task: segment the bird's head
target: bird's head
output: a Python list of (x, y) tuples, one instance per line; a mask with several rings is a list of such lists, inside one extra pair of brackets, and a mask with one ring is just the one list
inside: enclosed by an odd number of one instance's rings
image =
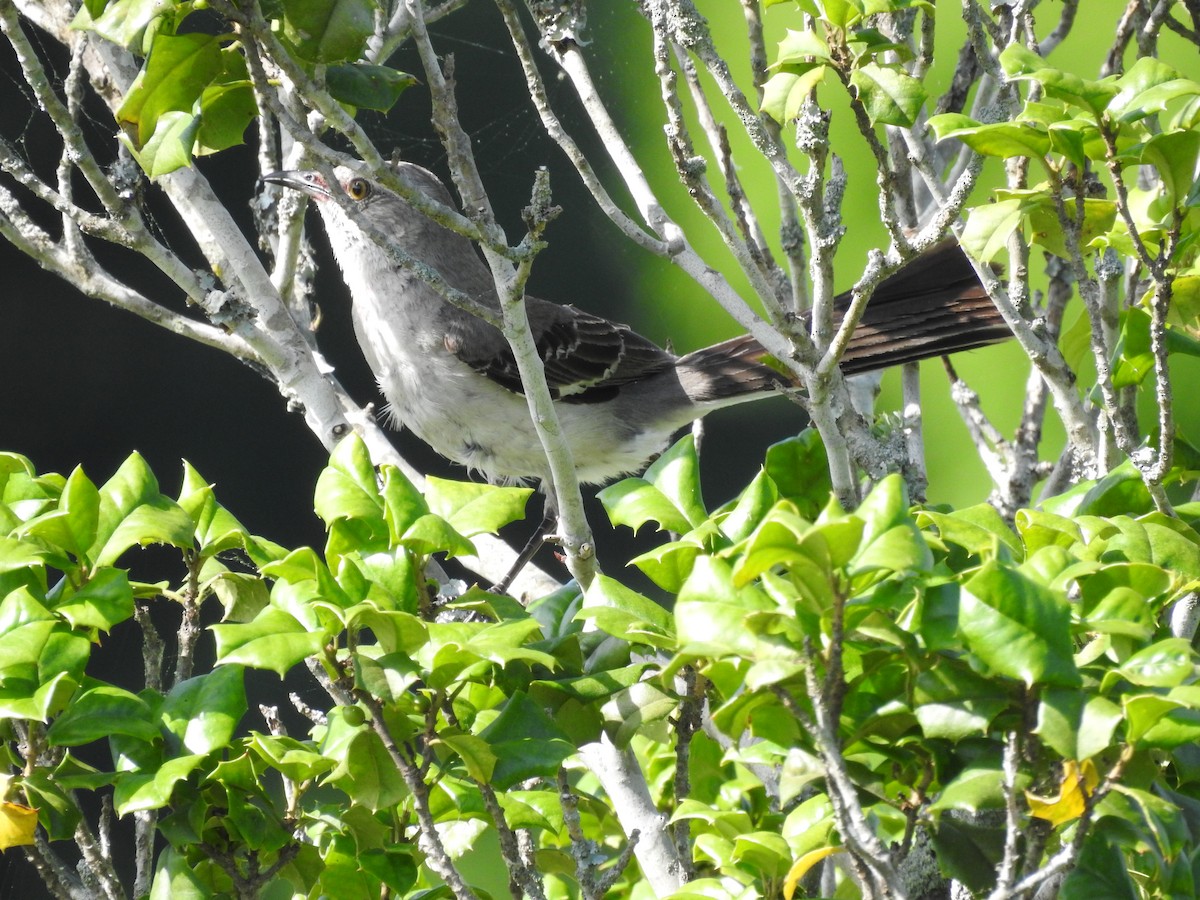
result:
[[(319, 208), (338, 205), (334, 201), (335, 191), (343, 195), (361, 209), (382, 205), (408, 204), (396, 194), (347, 166), (339, 166), (333, 169), (334, 183), (330, 184), (324, 175), (314, 170), (293, 170), (274, 172), (263, 176), (261, 180), (300, 191), (316, 201)], [(433, 200), (453, 208), (453, 200), (441, 181), (431, 172), (413, 163), (397, 162), (392, 165), (393, 172), (408, 186)]]

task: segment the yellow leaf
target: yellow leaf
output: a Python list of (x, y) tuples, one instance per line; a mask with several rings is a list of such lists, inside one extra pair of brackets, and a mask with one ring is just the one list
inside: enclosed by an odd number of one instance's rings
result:
[(1063, 776), (1058, 795), (1049, 797), (1039, 796), (1026, 791), (1025, 794), (1032, 816), (1049, 821), (1055, 827), (1074, 820), (1082, 815), (1088, 795), (1095, 789), (1100, 781), (1094, 765), (1090, 760), (1085, 761), (1081, 771), (1078, 762), (1068, 759), (1064, 764)]
[(828, 857), (843, 850), (841, 846), (829, 846), (810, 851), (799, 858), (790, 869), (785, 879), (783, 892), (785, 900), (791, 900), (799, 882), (815, 864)]
[(26, 806), (6, 801), (0, 801), (0, 850), (6, 850), (11, 847), (31, 845), (35, 843), (34, 834), (38, 823), (37, 810)]

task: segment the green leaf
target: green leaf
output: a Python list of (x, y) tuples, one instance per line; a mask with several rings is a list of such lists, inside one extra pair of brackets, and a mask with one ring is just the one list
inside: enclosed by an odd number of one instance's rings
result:
[(203, 754), (228, 746), (247, 708), (242, 666), (223, 665), (210, 672), (178, 683), (164, 699), (161, 709), (161, 717), (165, 729), (179, 739), (183, 746), (192, 753)]
[(668, 647), (672, 645), (673, 624), (671, 614), (656, 603), (607, 576), (597, 574), (585, 593), (584, 604), (575, 619), (593, 621), (597, 627), (606, 633), (632, 642), (659, 647)]
[(1179, 98), (1200, 96), (1200, 84), (1192, 80), (1182, 78), (1177, 70), (1155, 58), (1146, 56), (1140, 58), (1115, 82), (1120, 91), (1110, 101), (1107, 111), (1109, 115), (1125, 123), (1131, 123), (1154, 114), (1166, 111), (1168, 103)]
[(1040, 84), (1048, 95), (1085, 110), (1098, 117), (1102, 114), (1110, 101), (1118, 92), (1118, 86), (1111, 80), (1092, 81), (1050, 66), (1044, 59), (1018, 42), (1012, 42), (1001, 52), (999, 60), (1007, 75), (1014, 80), (1029, 80)]
[(339, 519), (364, 520), (370, 522), (383, 521), (384, 506), (376, 479), (376, 474), (366, 447), (358, 436), (353, 434), (337, 444), (328, 466), (319, 475), (315, 492), (315, 510), (327, 526)]
[(1190, 642), (1181, 638), (1167, 638), (1139, 651), (1124, 661), (1117, 671), (1132, 683), (1140, 686), (1175, 687), (1194, 676), (1196, 667)]
[(1106, 900), (1136, 900), (1140, 896), (1129, 875), (1126, 861), (1121, 851), (1110, 843), (1103, 829), (1096, 828), (1086, 837), (1078, 861), (1064, 882), (1059, 893), (1060, 900), (1095, 900), (1102, 897)]
[(259, 113), (251, 84), (247, 79), (229, 82), (216, 82), (205, 88), (200, 97), (200, 124), (195, 143), (195, 152), (202, 154), (211, 154), (243, 143), (246, 129)]
[(1081, 681), (1075, 665), (1070, 627), (1070, 607), (1064, 598), (1014, 570), (989, 562), (963, 586), (959, 611), (959, 626), (971, 652), (996, 673), (1024, 681), (1027, 685), (1042, 684), (1073, 686)]
[(134, 546), (147, 546), (153, 544), (163, 544), (190, 550), (193, 546), (193, 532), (191, 520), (179, 506), (166, 497), (160, 497), (154, 502), (141, 505), (129, 513), (96, 554), (95, 561), (98, 566), (112, 565), (127, 550)]
[(606, 728), (614, 744), (619, 747), (627, 747), (635, 736), (654, 737), (665, 741), (668, 734), (660, 726), (670, 717), (678, 712), (679, 700), (647, 682), (636, 682), (626, 689), (612, 696), (602, 707)]
[(698, 558), (692, 573), (681, 590), (674, 609), (675, 625), (680, 650), (689, 654), (712, 656), (730, 655), (754, 658), (759, 648), (758, 638), (747, 628), (747, 618), (756, 611), (775, 610), (775, 605), (752, 585), (736, 588), (730, 567), (724, 560), (703, 556)]
[(486, 484), (444, 480), (429, 475), (426, 479), (425, 499), (430, 512), (445, 519), (457, 533), (469, 538), (479, 534), (493, 534), (509, 523), (523, 519), (528, 499), (533, 492), (530, 488), (502, 487)]
[(414, 522), (430, 511), (423, 496), (398, 468), (388, 465), (381, 468), (383, 483), (381, 495), (384, 505), (384, 512), (392, 542), (398, 542), (400, 538)]
[(1113, 733), (1122, 720), (1122, 709), (1107, 698), (1089, 695), (1076, 690), (1051, 688), (1042, 695), (1038, 710), (1038, 721), (1034, 730), (1048, 746), (1064, 758), (1082, 762), (1110, 747)]
[(291, 668), (306, 658), (319, 654), (327, 638), (320, 632), (311, 632), (291, 614), (269, 606), (251, 622), (244, 624), (219, 624), (211, 626), (215, 641), (218, 664), (237, 664), (274, 671), (282, 678)]
[(384, 66), (361, 63), (331, 65), (326, 72), (326, 87), (333, 98), (349, 105), (386, 112), (394, 105), (405, 90), (418, 81), (413, 75)]
[(797, 507), (801, 516), (809, 520), (815, 520), (828, 501), (832, 491), (827, 454), (816, 429), (806, 428), (800, 435), (777, 443), (768, 448), (763, 469), (774, 483), (781, 497), (792, 501)]
[(444, 731), (439, 733), (434, 743), (444, 745), (453, 751), (462, 761), (470, 777), (481, 784), (490, 784), (497, 762), (497, 757), (485, 740), (475, 735)]
[(174, 0), (120, 0), (106, 3), (90, 0), (81, 9), (72, 24), (73, 27), (90, 30), (104, 38), (129, 49), (135, 49), (141, 42), (141, 35), (148, 24), (176, 5)]
[(932, 740), (942, 738), (957, 742), (973, 735), (985, 735), (992, 720), (1010, 704), (1011, 700), (1003, 685), (975, 674), (962, 664), (944, 660), (932, 668), (920, 673), (916, 679), (913, 712), (926, 738)]
[(192, 520), (180, 506), (160, 492), (157, 480), (140, 454), (134, 453), (129, 456), (118, 470), (100, 489), (100, 508), (96, 542), (87, 554), (98, 565), (110, 565), (127, 549), (135, 545), (143, 546), (159, 543), (190, 550), (194, 544), (194, 528)]
[(350, 797), (354, 802), (375, 812), (397, 803), (407, 795), (407, 790), (394, 762), (380, 738), (370, 726), (363, 724), (363, 711), (357, 707), (340, 706), (329, 711), (327, 731), (320, 745), (321, 754), (336, 761), (337, 765), (327, 775), (324, 782), (336, 786)]
[(673, 445), (649, 467), (641, 478), (627, 478), (597, 493), (614, 525), (625, 525), (636, 530), (649, 521), (657, 522), (659, 530), (686, 533), (706, 520), (707, 514), (701, 497), (697, 456), (693, 437), (689, 434)]
[(998, 828), (988, 828), (974, 824), (965, 817), (939, 816), (937, 820), (937, 826), (931, 837), (940, 870), (947, 876), (954, 878), (979, 895), (985, 894), (994, 886), (996, 879), (996, 867), (1003, 855), (1003, 831)]
[(335, 762), (317, 752), (311, 744), (301, 742), (291, 737), (253, 733), (249, 739), (252, 752), (286, 777), (297, 783), (313, 779), (333, 768)]
[(119, 774), (114, 792), (114, 803), (117, 813), (122, 816), (135, 812), (162, 808), (171, 802), (176, 785), (189, 777), (204, 760), (203, 755), (189, 755), (166, 760), (155, 772)]
[(400, 543), (414, 553), (426, 556), (444, 551), (449, 557), (462, 556), (472, 556), (476, 553), (474, 546), (467, 538), (460, 534), (442, 517), (430, 514), (420, 517), (409, 527), (400, 539)]
[(127, 735), (149, 743), (160, 738), (160, 731), (153, 712), (146, 702), (136, 695), (112, 685), (99, 684), (82, 691), (51, 725), (47, 732), (47, 740), (51, 746), (77, 746), (114, 735)]
[(56, 509), (29, 520), (18, 530), (18, 534), (36, 537), (71, 554), (76, 560), (84, 561), (88, 550), (95, 542), (99, 516), (100, 498), (99, 491), (84, 473), (82, 467), (76, 467), (68, 478), (61, 495)]
[(784, 38), (779, 42), (775, 65), (782, 66), (798, 63), (804, 63), (816, 60), (828, 62), (832, 59), (828, 45), (816, 31), (788, 29)]
[(960, 238), (963, 248), (973, 257), (985, 263), (993, 262), (1007, 251), (1007, 242), (1012, 233), (1023, 225), (1024, 207), (1019, 200), (1006, 200), (974, 207), (970, 210), (966, 226)]
[(1167, 204), (1172, 207), (1186, 206), (1196, 183), (1197, 162), (1200, 157), (1200, 132), (1194, 131), (1164, 133), (1155, 135), (1141, 145), (1139, 160), (1143, 165), (1153, 166), (1162, 181), (1162, 190)]
[(155, 37), (143, 68), (127, 92), (116, 114), (118, 123), (130, 138), (134, 150), (140, 151), (146, 148), (154, 135), (162, 133), (164, 117), (172, 112), (193, 117), (199, 112), (199, 103), (204, 90), (221, 73), (223, 66), (218, 39), (212, 35), (196, 34), (174, 35), (159, 33)]
[(1021, 121), (982, 124), (960, 113), (945, 113), (930, 117), (928, 124), (933, 130), (938, 140), (957, 139), (982, 155), (1004, 158), (1019, 157), (1041, 159), (1051, 151), (1051, 140), (1048, 131), (1037, 122)]
[(281, 0), (284, 11), (283, 35), (300, 59), (314, 63), (333, 63), (359, 58), (367, 38), (373, 33), (375, 4), (370, 0)]
[(992, 505), (983, 503), (946, 514), (930, 510), (921, 510), (917, 515), (919, 524), (924, 527), (928, 524), (935, 524), (943, 541), (958, 545), (971, 554), (985, 559), (1001, 557), (1005, 551), (1014, 559), (1021, 560), (1024, 554), (1021, 541)]
[(491, 782), (494, 788), (503, 791), (524, 780), (537, 777), (554, 779), (563, 760), (575, 753), (575, 747), (539, 705), (535, 704), (525, 693), (518, 691), (511, 696), (498, 715), (479, 736), (489, 745), (497, 760)]
[(928, 94), (921, 83), (900, 69), (880, 66), (873, 61), (853, 70), (850, 77), (850, 82), (872, 125), (888, 125), (912, 127)]
[(76, 628), (93, 628), (107, 632), (120, 623), (132, 617), (134, 613), (134, 596), (126, 571), (119, 569), (105, 567), (95, 570), (92, 576), (81, 588), (73, 592), (68, 591), (65, 599), (55, 606), (55, 610)]
[(811, 63), (809, 64), (792, 64), (773, 74), (763, 86), (763, 96), (760, 108), (763, 113), (769, 116), (779, 124), (786, 125), (799, 116), (805, 104), (823, 80), (828, 69), (826, 65)]
[[(947, 784), (929, 807), (930, 812), (949, 810), (965, 810), (971, 812), (1004, 807), (1004, 774), (997, 760), (994, 764), (985, 762), (972, 764)], [(1027, 777), (1018, 775), (1018, 782), (1027, 781)]]

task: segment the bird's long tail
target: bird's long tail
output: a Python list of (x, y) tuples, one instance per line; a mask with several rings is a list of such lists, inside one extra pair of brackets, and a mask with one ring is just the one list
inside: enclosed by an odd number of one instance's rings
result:
[[(841, 368), (845, 374), (856, 374), (993, 344), (1012, 336), (959, 246), (952, 239), (936, 246), (881, 283), (876, 289), (842, 359)], [(793, 383), (765, 361), (768, 355), (762, 346), (747, 334), (682, 356), (680, 366), (702, 373), (706, 389), (696, 400), (723, 400)], [(848, 292), (835, 298), (838, 321), (850, 304)]]

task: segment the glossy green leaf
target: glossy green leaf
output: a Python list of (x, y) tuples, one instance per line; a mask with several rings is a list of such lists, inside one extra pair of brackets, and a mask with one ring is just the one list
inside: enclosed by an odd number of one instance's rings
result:
[(414, 553), (427, 556), (435, 553), (444, 552), (450, 557), (475, 555), (475, 548), (469, 539), (460, 534), (442, 517), (430, 514), (420, 517), (408, 528), (400, 539), (400, 543)]
[(1063, 883), (1058, 896), (1063, 900), (1095, 900), (1102, 897), (1106, 900), (1137, 900), (1139, 895), (1128, 873), (1125, 858), (1118, 848), (1110, 843), (1104, 829), (1093, 829), (1085, 840), (1077, 863)]
[(749, 867), (751, 871), (759, 872), (768, 877), (779, 879), (786, 875), (792, 863), (790, 848), (785, 840), (775, 832), (756, 831), (740, 835), (734, 839), (731, 859), (734, 863)]
[(355, 803), (376, 812), (397, 803), (407, 795), (407, 790), (393, 760), (379, 736), (368, 726), (351, 722), (350, 717), (361, 723), (361, 711), (353, 707), (348, 708), (355, 715), (347, 717), (347, 707), (340, 707), (330, 713), (330, 729), (321, 747), (321, 754), (336, 761), (336, 766), (325, 776), (324, 783), (334, 785), (354, 799)]
[(778, 44), (778, 49), (774, 64), (779, 67), (815, 61), (831, 61), (829, 46), (816, 31), (787, 29), (785, 36)]
[(73, 22), (73, 27), (90, 30), (108, 40), (132, 50), (139, 43), (143, 31), (154, 19), (168, 11), (175, 5), (175, 0), (119, 0), (102, 4), (92, 0), (83, 6)]
[(921, 83), (901, 69), (882, 66), (872, 62), (851, 71), (850, 82), (872, 125), (890, 125), (909, 127), (914, 123), (928, 94)]
[(1175, 687), (1192, 678), (1196, 670), (1195, 656), (1188, 641), (1181, 638), (1167, 638), (1139, 651), (1124, 661), (1117, 671), (1131, 682), (1141, 686)]
[(1052, 749), (1065, 759), (1083, 761), (1091, 758), (1110, 746), (1113, 733), (1122, 720), (1122, 709), (1107, 698), (1061, 688), (1051, 688), (1042, 695), (1038, 710), (1038, 719), (1034, 732)]
[(1012, 42), (1001, 52), (999, 60), (1007, 75), (1012, 79), (1033, 81), (1040, 85), (1049, 96), (1057, 98), (1099, 116), (1118, 92), (1115, 82), (1087, 80), (1073, 73), (1052, 67), (1041, 57), (1018, 42)]
[(992, 720), (1013, 701), (1003, 685), (975, 674), (967, 667), (946, 660), (919, 674), (915, 684), (913, 712), (926, 738), (958, 741), (974, 735), (985, 735)]
[(1117, 81), (1118, 92), (1110, 101), (1107, 111), (1109, 115), (1126, 123), (1133, 122), (1154, 114), (1166, 111), (1168, 103), (1181, 98), (1200, 96), (1200, 84), (1193, 80), (1183, 78), (1176, 69), (1156, 58), (1145, 56), (1136, 60)]
[(475, 735), (445, 731), (440, 733), (434, 741), (435, 745), (441, 744), (449, 748), (461, 759), (470, 777), (481, 784), (490, 783), (497, 764), (497, 757), (485, 740)]
[(703, 547), (695, 541), (695, 534), (689, 534), (687, 538), (679, 541), (669, 541), (631, 559), (629, 564), (637, 567), (660, 588), (672, 593), (677, 593), (690, 574), (696, 559), (703, 551)]
[(678, 713), (679, 700), (648, 682), (638, 682), (612, 696), (602, 707), (606, 730), (615, 745), (626, 748), (635, 736), (657, 735), (659, 739), (666, 740), (668, 732), (662, 727), (668, 718)]
[(947, 784), (930, 806), (930, 812), (950, 810), (964, 810), (970, 812), (977, 812), (981, 810), (1002, 808), (1004, 801), (1003, 785), (1004, 775), (997, 759), (994, 765), (981, 763), (970, 766)]
[(828, 69), (826, 65), (814, 63), (797, 63), (787, 65), (780, 71), (774, 73), (763, 86), (763, 95), (760, 110), (781, 125), (786, 125), (799, 116), (804, 106), (824, 79)]
[(917, 521), (924, 527), (927, 523), (936, 526), (943, 541), (963, 547), (967, 552), (985, 559), (994, 558), (1005, 552), (1018, 561), (1024, 556), (1021, 542), (1010, 527), (990, 504), (985, 503), (953, 511), (948, 514), (924, 509), (917, 514)]
[(691, 575), (681, 590), (674, 609), (675, 625), (680, 649), (689, 654), (718, 656), (728, 654), (753, 658), (759, 646), (757, 637), (746, 628), (746, 619), (750, 614), (760, 611), (773, 610), (774, 606), (762, 593), (749, 586), (740, 589), (736, 587), (728, 564), (722, 560), (700, 556)]
[(966, 226), (960, 238), (963, 248), (972, 256), (985, 263), (992, 263), (1007, 252), (1007, 242), (1014, 231), (1022, 227), (1024, 215), (1022, 203), (1017, 200), (1007, 200), (971, 208)]
[(161, 709), (162, 723), (166, 730), (177, 738), (189, 752), (202, 755), (229, 745), (247, 708), (242, 666), (222, 665), (205, 674), (188, 679), (177, 684), (164, 699)]
[(1047, 130), (1036, 122), (1022, 121), (982, 124), (967, 116), (957, 113), (945, 113), (930, 117), (929, 124), (938, 140), (957, 139), (980, 154), (1005, 159), (1013, 157), (1025, 157), (1039, 159), (1047, 155), (1051, 148), (1051, 139)]
[(47, 739), (51, 746), (77, 746), (117, 734), (131, 736), (143, 741), (155, 741), (161, 736), (153, 711), (144, 700), (136, 695), (112, 685), (99, 684), (83, 690), (51, 725), (47, 732)]
[(327, 525), (340, 518), (369, 520), (383, 520), (383, 505), (374, 469), (365, 445), (356, 435), (342, 441), (336, 446), (329, 464), (318, 477), (315, 495), (315, 510)]
[(796, 504), (801, 516), (814, 521), (831, 497), (832, 485), (829, 475), (828, 457), (816, 429), (807, 428), (800, 435), (777, 443), (768, 448), (763, 469), (776, 486), (780, 495)]
[(422, 516), (428, 514), (429, 509), (423, 496), (401, 471), (393, 466), (385, 466), (380, 469), (383, 482), (380, 494), (384, 503), (384, 513), (392, 540), (396, 542), (414, 522)]
[(317, 777), (330, 769), (335, 765), (334, 761), (321, 755), (311, 745), (287, 736), (253, 733), (249, 741), (254, 753), (275, 769), (294, 782), (303, 782)]
[(456, 532), (468, 538), (485, 533), (495, 533), (506, 524), (523, 519), (528, 499), (533, 492), (530, 488), (502, 487), (486, 484), (443, 480), (431, 476), (426, 479), (425, 499), (430, 512), (445, 519)]
[(690, 530), (691, 524), (684, 513), (659, 489), (642, 478), (626, 478), (601, 490), (597, 495), (613, 525), (628, 527), (636, 531), (648, 522), (656, 523), (658, 530), (685, 533)]
[(633, 642), (663, 647), (671, 646), (674, 627), (670, 613), (651, 600), (626, 587), (616, 580), (603, 575), (597, 575), (585, 593), (584, 605), (575, 618), (586, 621), (590, 620), (605, 633)]
[(321, 632), (311, 632), (292, 615), (279, 609), (268, 607), (251, 622), (243, 624), (219, 624), (211, 626), (215, 640), (218, 663), (235, 664), (274, 671), (282, 678), (291, 668), (306, 658), (318, 654), (324, 645), (325, 637)]
[(155, 501), (138, 506), (128, 514), (95, 555), (95, 563), (100, 566), (110, 565), (116, 562), (125, 551), (135, 546), (147, 546), (153, 544), (164, 544), (183, 549), (190, 549), (193, 545), (193, 532), (191, 518), (173, 501), (163, 496)]
[(187, 755), (167, 760), (154, 772), (122, 774), (118, 776), (114, 793), (114, 805), (118, 814), (123, 816), (138, 811), (160, 809), (170, 803), (176, 786), (191, 775), (204, 760), (203, 755)]
[(1070, 609), (1065, 599), (1017, 572), (989, 562), (963, 586), (959, 611), (959, 626), (971, 652), (996, 673), (1032, 684), (1077, 685), (1080, 679), (1073, 658), (1073, 648), (1070, 630)]
[(36, 537), (68, 552), (79, 561), (85, 560), (88, 551), (96, 541), (100, 502), (99, 491), (84, 473), (82, 467), (76, 467), (68, 478), (56, 509), (30, 520), (19, 530), (20, 534)]
[(204, 90), (223, 69), (218, 39), (210, 35), (200, 34), (174, 35), (159, 33), (155, 37), (143, 69), (125, 95), (122, 103), (116, 114), (119, 123), (129, 136), (135, 150), (145, 150), (154, 135), (161, 133), (166, 113), (193, 115), (199, 112), (199, 101)]
[(417, 82), (415, 76), (384, 66), (361, 63), (346, 63), (329, 66), (326, 75), (326, 86), (331, 96), (343, 103), (353, 106), (386, 112), (396, 103), (403, 92)]
[(374, 4), (369, 0), (280, 0), (284, 11), (284, 35), (297, 55), (308, 63), (334, 63), (358, 58), (374, 27)]
[(199, 99), (200, 122), (195, 144), (195, 152), (202, 154), (212, 154), (244, 143), (245, 131), (257, 115), (258, 111), (250, 81), (244, 79), (233, 81), (218, 81), (205, 88)]
[(641, 663), (560, 680), (537, 680), (530, 683), (529, 688), (530, 696), (545, 707), (552, 708), (559, 706), (567, 698), (573, 698), (585, 704), (606, 699), (640, 681), (648, 670), (653, 667), (648, 664)]
[(497, 760), (490, 784), (498, 790), (505, 790), (526, 779), (538, 777), (554, 779), (563, 760), (575, 752), (575, 747), (547, 714), (524, 693), (518, 691), (511, 696), (498, 715), (479, 736), (487, 743)]
[(107, 632), (120, 623), (132, 617), (134, 612), (134, 598), (127, 574), (124, 570), (105, 567), (97, 569), (86, 583), (76, 591), (68, 591), (66, 598), (55, 606), (55, 610), (76, 628), (93, 628)]

